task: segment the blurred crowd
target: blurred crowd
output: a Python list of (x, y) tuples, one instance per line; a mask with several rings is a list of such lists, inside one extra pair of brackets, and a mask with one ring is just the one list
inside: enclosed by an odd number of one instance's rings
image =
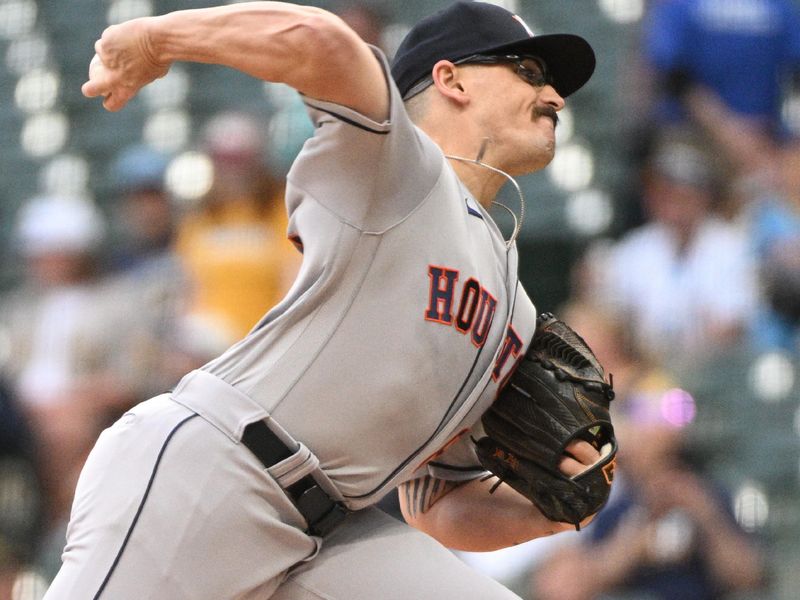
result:
[(15, 248), (24, 265), (24, 279), (0, 300), (0, 329), (9, 352), (2, 363), (3, 409), (22, 427), (8, 428), (9, 454), (16, 455), (18, 475), (37, 487), (32, 492), (40, 499), (36, 517), (28, 522), (28, 536), (0, 548), (0, 559), (36, 560), (44, 573), (52, 575), (57, 568), (73, 492), (82, 464), (98, 434), (132, 405), (171, 388), (186, 371), (198, 367), (244, 336), (290, 287), (301, 257), (286, 237), (287, 218), (283, 204), (282, 185), (265, 160), (262, 126), (253, 116), (238, 112), (225, 112), (210, 118), (202, 138), (202, 149), (212, 158), (215, 176), (208, 193), (190, 208), (178, 208), (164, 186), (168, 158), (145, 146), (126, 147), (112, 163), (117, 198), (109, 216), (87, 201), (54, 195), (33, 197), (20, 211), (15, 226)]
[[(631, 175), (626, 193), (636, 213), (631, 226), (615, 239), (592, 238), (570, 272), (571, 295), (553, 311), (582, 333), (613, 377), (617, 396), (612, 408), (620, 444), (618, 479), (609, 503), (585, 532), (534, 542), (512, 554), (464, 555), (464, 560), (499, 576), (525, 598), (548, 600), (631, 598), (696, 600), (729, 597), (782, 598), (771, 577), (769, 543), (736, 514), (730, 482), (715, 480), (711, 457), (697, 449), (693, 427), (704, 409), (683, 374), (722, 361), (735, 352), (778, 353), (796, 365), (800, 360), (800, 132), (788, 125), (781, 109), (789, 95), (800, 97), (800, 14), (794, 0), (652, 0), (643, 19), (630, 130)], [(186, 371), (201, 365), (246, 334), (289, 289), (302, 257), (286, 237), (287, 219), (283, 202), (283, 167), (269, 162), (265, 125), (252, 114), (230, 109), (207, 120), (197, 143), (213, 162), (213, 184), (193, 205), (177, 204), (164, 182), (170, 158), (143, 144), (121, 149), (110, 165), (115, 201), (104, 212), (87, 200), (53, 194), (33, 197), (19, 210), (14, 227), (14, 251), (23, 265), (23, 279), (0, 299), (0, 583), (0, 598), (8, 598), (19, 573), (33, 567), (45, 581), (57, 570), (73, 491), (83, 460), (100, 431), (134, 404), (171, 387)], [(384, 14), (354, 3), (340, 12), (366, 40), (380, 45)]]
[[(496, 575), (524, 597), (538, 600), (774, 598), (795, 598), (796, 583), (778, 582), (775, 572), (796, 569), (796, 562), (770, 546), (770, 536), (749, 517), (764, 507), (734, 499), (732, 485), (749, 477), (744, 464), (734, 478), (716, 477), (714, 453), (736, 454), (738, 438), (721, 448), (698, 440), (715, 436), (702, 416), (711, 410), (764, 445), (779, 423), (757, 416), (758, 407), (736, 414), (741, 403), (727, 398), (712, 401), (723, 406), (705, 407), (702, 394), (693, 395), (691, 373), (707, 374), (735, 361), (735, 355), (778, 355), (797, 365), (800, 351), (800, 133), (787, 124), (784, 109), (787, 98), (800, 95), (800, 14), (797, 3), (787, 0), (664, 0), (650, 2), (642, 24), (636, 74), (627, 76), (634, 88), (628, 144), (632, 167), (633, 225), (615, 239), (591, 239), (571, 271), (570, 297), (555, 311), (585, 337), (612, 376), (617, 394), (611, 410), (620, 445), (616, 482), (609, 502), (585, 532), (492, 556), (465, 555), (466, 560)], [(791, 453), (770, 455), (775, 465), (788, 461), (797, 470), (797, 427)], [(757, 402), (741, 385), (745, 377), (728, 384), (727, 391)], [(797, 392), (788, 391), (790, 410), (798, 410)], [(792, 497), (792, 523), (798, 519), (796, 491)], [(735, 423), (753, 416), (751, 423)]]

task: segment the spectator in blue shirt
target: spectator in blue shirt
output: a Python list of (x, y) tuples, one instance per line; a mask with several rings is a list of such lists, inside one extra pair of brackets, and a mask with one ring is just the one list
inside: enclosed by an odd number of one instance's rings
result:
[(701, 86), (716, 94), (730, 109), (769, 128), (777, 127), (787, 83), (797, 79), (800, 68), (800, 13), (795, 0), (655, 0), (645, 20), (643, 46), (645, 58), (655, 77), (659, 96), (656, 100), (656, 114), (664, 121), (675, 121), (685, 117), (680, 100), (681, 94), (694, 86)]

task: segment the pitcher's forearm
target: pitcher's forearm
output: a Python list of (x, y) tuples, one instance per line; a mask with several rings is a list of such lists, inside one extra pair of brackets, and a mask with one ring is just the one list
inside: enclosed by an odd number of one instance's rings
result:
[(217, 7), (179, 11), (153, 18), (149, 31), (154, 57), (160, 63), (187, 61), (225, 65), (265, 80), (282, 82), (297, 87), (308, 87), (308, 79), (324, 78), (325, 72), (310, 78), (306, 74), (322, 71), (321, 66), (328, 60), (336, 61), (339, 53), (355, 52), (354, 47), (361, 45), (356, 35), (336, 16), (320, 9), (277, 2), (250, 2)]
[(337, 16), (320, 9), (278, 2), (249, 2), (217, 7), (177, 11), (160, 16), (137, 19), (109, 27), (95, 46), (100, 62), (90, 68), (91, 85), (83, 91), (89, 96), (104, 95), (108, 108), (118, 110), (144, 85), (165, 74), (172, 62), (183, 61), (214, 64), (230, 67), (262, 80), (284, 83), (311, 97), (347, 106), (377, 120), (385, 118), (388, 108), (387, 84), (378, 60), (365, 42)]
[(410, 524), (427, 533), (449, 548), (468, 551), (491, 551), (511, 546), (573, 528), (570, 524), (551, 522), (528, 500), (505, 484), (501, 484), (491, 495), (489, 491), (497, 480), (474, 480), (460, 485), (450, 490), (424, 511), (407, 510), (401, 494), (401, 504), (404, 508), (403, 513)]

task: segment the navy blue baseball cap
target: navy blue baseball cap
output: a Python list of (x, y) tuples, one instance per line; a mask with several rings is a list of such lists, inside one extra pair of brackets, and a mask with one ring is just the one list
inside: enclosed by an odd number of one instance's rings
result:
[(446, 8), (420, 21), (409, 31), (395, 54), (390, 70), (403, 98), (419, 82), (430, 76), (433, 66), (440, 60), (458, 61), (475, 54), (490, 55), (534, 55), (544, 60), (554, 88), (563, 97), (567, 97), (585, 84), (595, 69), (595, 54), (589, 43), (580, 36), (569, 34), (535, 35), (520, 17), (498, 6), (484, 2), (459, 0)]

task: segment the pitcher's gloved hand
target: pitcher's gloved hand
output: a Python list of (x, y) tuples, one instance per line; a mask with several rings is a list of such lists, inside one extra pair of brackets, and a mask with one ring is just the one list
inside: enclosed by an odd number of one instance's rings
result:
[[(603, 369), (584, 340), (569, 327), (549, 313), (542, 313), (537, 320), (537, 328), (528, 351), (495, 401), (481, 419), (486, 436), (476, 441), (477, 453), (483, 467), (533, 502), (549, 520), (573, 524), (578, 530), (582, 521), (597, 512), (608, 499), (614, 470), (617, 444), (609, 414), (609, 403), (614, 397), (612, 383), (606, 382)], [(569, 477), (558, 468), (568, 445), (578, 439), (590, 443), (600, 453), (600, 459), (578, 475)]]

